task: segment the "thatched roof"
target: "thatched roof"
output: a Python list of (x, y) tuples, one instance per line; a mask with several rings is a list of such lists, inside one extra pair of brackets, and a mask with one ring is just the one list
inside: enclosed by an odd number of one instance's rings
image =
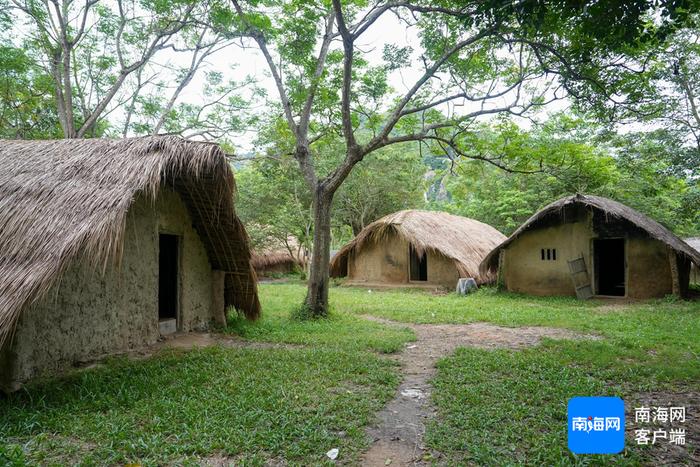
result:
[(493, 272), (497, 269), (499, 252), (522, 234), (522, 233), (548, 222), (553, 218), (562, 218), (565, 208), (577, 206), (592, 210), (596, 210), (603, 214), (607, 220), (619, 220), (628, 222), (632, 228), (636, 228), (646, 233), (650, 237), (660, 241), (697, 264), (700, 264), (700, 254), (664, 226), (641, 213), (621, 203), (607, 198), (591, 195), (576, 194), (558, 200), (548, 205), (536, 213), (523, 224), (506, 240), (491, 252), (484, 260), (480, 270)]
[(252, 253), (251, 262), (254, 269), (258, 271), (284, 264), (297, 265), (301, 267), (305, 264), (303, 260), (292, 255), (286, 250), (280, 250), (278, 251), (264, 251), (259, 253), (255, 252)]
[(260, 310), (254, 273), (249, 263), (248, 237), (234, 210), (233, 199), (235, 184), (232, 172), (223, 152), (217, 145), (187, 141), (173, 136), (116, 140), (0, 141), (0, 290), (0, 346), (11, 336), (21, 312), (29, 305), (44, 296), (58, 281), (69, 265), (80, 259), (86, 259), (103, 272), (109, 265), (118, 266), (122, 255), (127, 212), (137, 196), (156, 197), (161, 186), (170, 186), (178, 192), (190, 211), (194, 225), (206, 248), (213, 268), (228, 272), (227, 281), (237, 291), (228, 303), (252, 318), (257, 317)]
[(481, 283), (489, 282), (494, 278), (489, 274), (479, 274), (478, 266), (487, 253), (507, 237), (492, 227), (475, 220), (442, 212), (436, 212), (416, 210), (404, 210), (386, 216), (367, 226), (349, 243), (339, 250), (330, 263), (331, 275), (335, 277), (345, 276), (347, 272), (347, 259), (350, 254), (359, 251), (367, 244), (373, 242), (381, 242), (389, 233), (395, 233), (412, 244), (420, 254), (424, 251), (433, 251), (453, 260), (457, 269), (462, 277), (472, 277)]
[[(285, 241), (271, 236), (267, 238), (265, 243), (266, 247), (262, 249), (256, 249), (252, 251), (251, 264), (257, 272), (280, 265), (296, 265), (303, 268), (306, 264), (305, 249), (301, 248), (299, 240), (290, 234)], [(260, 230), (265, 232), (265, 227), (261, 225)]]

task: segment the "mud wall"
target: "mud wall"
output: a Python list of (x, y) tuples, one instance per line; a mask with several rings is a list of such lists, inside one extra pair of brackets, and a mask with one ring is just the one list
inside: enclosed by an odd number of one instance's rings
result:
[(285, 262), (280, 262), (276, 264), (258, 268), (254, 269), (258, 277), (268, 277), (277, 274), (284, 274), (294, 272), (297, 266), (292, 260)]
[[(192, 226), (192, 220), (186, 207), (177, 194), (170, 190), (164, 190), (157, 202), (154, 210), (150, 214), (158, 219), (158, 231), (154, 233), (156, 247), (155, 248), (154, 265), (157, 274), (157, 244), (159, 232), (179, 235), (181, 240), (180, 251), (180, 306), (178, 328), (181, 331), (202, 330), (207, 328), (214, 315), (212, 308), (212, 268), (205, 248), (199, 236)], [(155, 312), (157, 316), (157, 301)]]
[(662, 297), (672, 293), (672, 279), (670, 262), (666, 245), (656, 240), (649, 238), (628, 238), (626, 243), (627, 249), (627, 296), (631, 298), (647, 298)]
[(391, 234), (380, 242), (366, 245), (358, 252), (350, 253), (348, 260), (348, 278), (350, 282), (361, 282), (383, 284), (437, 286), (453, 289), (459, 276), (453, 261), (438, 253), (431, 251), (427, 252), (427, 266), (428, 280), (419, 282), (409, 282), (409, 243), (403, 238), (395, 234)]
[(458, 271), (453, 260), (433, 251), (428, 251), (427, 256), (427, 262), (428, 284), (442, 287), (449, 290), (455, 290), (459, 275)]
[(401, 237), (393, 233), (376, 243), (366, 243), (360, 251), (355, 250), (348, 258), (348, 280), (353, 281), (358, 281), (374, 283), (408, 283), (408, 243)]
[[(590, 275), (592, 268), (590, 248), (591, 229), (589, 219), (583, 219), (576, 222), (566, 223), (525, 232), (505, 249), (504, 264), (504, 279), (507, 290), (515, 292), (521, 292), (536, 295), (575, 295), (575, 290), (569, 272), (567, 261), (575, 259), (583, 255)], [(541, 251), (543, 249), (556, 249), (557, 256), (556, 260), (541, 260)]]
[(89, 361), (102, 356), (154, 343), (159, 338), (158, 323), (158, 238), (159, 232), (181, 235), (180, 252), (180, 305), (179, 328), (183, 331), (205, 328), (211, 320), (216, 301), (212, 299), (212, 271), (205, 248), (193, 227), (187, 208), (176, 193), (167, 189), (162, 191), (154, 204), (138, 198), (129, 211), (126, 224), (124, 253), (119, 269), (109, 268), (105, 275), (83, 260), (71, 265), (57, 286), (42, 300), (25, 311), (20, 318), (12, 346), (5, 350), (6, 368), (0, 378), (0, 382), (19, 381), (56, 372), (82, 361)]
[[(535, 295), (575, 295), (575, 291), (568, 267), (567, 261), (583, 256), (595, 292), (595, 285), (593, 257), (593, 239), (597, 237), (593, 230), (590, 215), (578, 221), (545, 227), (525, 232), (505, 249), (503, 268), (504, 281), (507, 290)], [(626, 298), (644, 298), (661, 297), (672, 292), (672, 281), (667, 249), (664, 244), (656, 240), (636, 235), (626, 237), (625, 250), (627, 268), (626, 275)], [(557, 260), (541, 260), (541, 252), (542, 248), (547, 249), (557, 248)]]

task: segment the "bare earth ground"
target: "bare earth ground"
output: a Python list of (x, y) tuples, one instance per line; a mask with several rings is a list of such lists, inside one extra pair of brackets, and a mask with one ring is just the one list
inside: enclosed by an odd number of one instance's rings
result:
[(408, 345), (405, 350), (395, 357), (401, 365), (404, 378), (395, 396), (378, 415), (378, 423), (367, 430), (372, 440), (372, 445), (362, 458), (362, 464), (369, 466), (402, 466), (427, 465), (432, 461), (439, 461), (439, 454), (427, 452), (423, 442), (426, 421), (435, 414), (429, 402), (431, 389), (429, 383), (435, 372), (435, 365), (438, 360), (451, 354), (459, 347), (473, 347), (490, 349), (501, 348), (515, 349), (536, 345), (545, 337), (557, 339), (598, 338), (579, 334), (567, 330), (541, 327), (528, 327), (510, 328), (481, 323), (456, 325), (404, 324), (365, 315), (367, 319), (386, 324), (412, 328), (417, 336), (417, 341)]
[[(625, 399), (625, 406), (627, 425), (626, 429), (627, 445), (637, 444), (634, 437), (636, 429), (664, 430), (668, 432), (671, 429), (685, 429), (686, 438), (684, 446), (673, 445), (669, 444), (667, 439), (661, 439), (655, 444), (647, 447), (650, 456), (653, 460), (654, 466), (700, 465), (700, 403), (700, 391), (696, 388), (676, 388), (674, 392), (667, 391), (638, 393)], [(635, 423), (635, 409), (639, 407), (650, 408), (653, 416), (655, 407), (686, 407), (686, 420), (682, 423)]]

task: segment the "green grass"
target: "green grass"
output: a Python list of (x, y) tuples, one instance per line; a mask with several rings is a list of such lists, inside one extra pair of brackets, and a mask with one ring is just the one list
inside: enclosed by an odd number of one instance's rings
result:
[(67, 377), (32, 383), (24, 390), (0, 402), (0, 464), (64, 465), (68, 464), (99, 465), (135, 462), (150, 465), (199, 463), (214, 455), (234, 457), (237, 465), (262, 465), (268, 460), (283, 459), (294, 465), (324, 464), (326, 451), (338, 446), (341, 461), (354, 462), (368, 443), (363, 429), (392, 396), (400, 380), (397, 365), (377, 353), (394, 351), (415, 337), (409, 329), (394, 329), (337, 311), (329, 320), (302, 322), (289, 320), (290, 311), (302, 301), (302, 287), (261, 286), (264, 317), (253, 324), (233, 318), (226, 332), (239, 333), (248, 339), (300, 344), (283, 348), (239, 349), (217, 347), (186, 352), (163, 352), (147, 360), (109, 359), (102, 368), (75, 372)]
[(579, 463), (606, 465), (638, 465), (644, 458), (641, 450), (629, 449), (622, 455), (610, 456), (574, 456), (567, 450), (567, 401), (570, 397), (584, 395), (625, 395), (620, 378), (633, 374), (629, 372), (580, 364), (577, 357), (583, 352), (588, 352), (584, 344), (549, 344), (541, 347), (519, 351), (462, 349), (439, 363), (439, 375), (434, 382), (435, 387), (434, 400), (439, 410), (438, 418), (430, 423), (427, 432), (427, 444), (445, 454), (453, 466), (469, 462), (481, 465), (493, 465), (507, 463), (523, 465), (575, 465)]
[[(574, 456), (567, 449), (566, 426), (567, 400), (575, 396), (620, 396), (631, 407), (638, 406), (640, 392), (657, 392), (661, 401), (671, 402), (670, 392), (684, 393), (689, 388), (697, 388), (700, 381), (696, 378), (698, 361), (667, 361), (668, 371), (658, 362), (645, 366), (643, 353), (635, 361), (614, 342), (566, 341), (547, 341), (540, 346), (519, 351), (497, 350), (460, 349), (455, 354), (440, 361), (438, 375), (433, 382), (435, 389), (433, 395), (439, 416), (429, 424), (427, 441), (430, 446), (440, 451), (456, 465), (469, 462), (485, 465), (501, 464), (505, 458), (514, 464), (531, 465), (573, 465), (580, 464), (609, 465), (613, 463), (624, 465), (656, 464), (651, 456), (654, 447), (637, 447), (632, 436), (634, 426), (627, 428), (627, 447), (623, 454), (614, 456)], [(695, 450), (698, 446), (687, 446), (687, 450)]]
[[(227, 330), (246, 338), (255, 340), (313, 346), (320, 345), (326, 347), (357, 350), (370, 350), (382, 353), (391, 353), (400, 349), (404, 343), (415, 339), (413, 332), (409, 328), (399, 329), (368, 321), (346, 311), (346, 303), (333, 304), (329, 319), (300, 321), (290, 319), (293, 309), (302, 303), (306, 290), (299, 284), (272, 283), (260, 285), (264, 309), (263, 315), (258, 321), (252, 322), (242, 319), (232, 319)], [(335, 300), (335, 294), (342, 289), (334, 288), (332, 292)]]
[(566, 328), (602, 336), (599, 341), (546, 341), (540, 346), (519, 351), (462, 349), (440, 361), (432, 395), (438, 411), (436, 419), (429, 423), (426, 442), (452, 463), (557, 465), (618, 463), (628, 465), (650, 462), (649, 450), (632, 449), (616, 458), (574, 457), (566, 448), (566, 399), (576, 395), (621, 395), (629, 400), (641, 390), (679, 390), (700, 385), (700, 303), (661, 300), (624, 305), (613, 302), (583, 302), (566, 298), (537, 298), (499, 293), (486, 289), (467, 297), (412, 291), (373, 291), (357, 288), (333, 287), (330, 319), (301, 322), (288, 319), (293, 309), (300, 304), (306, 291), (299, 283), (274, 283), (260, 286), (264, 317), (253, 323), (233, 318), (224, 332), (236, 333), (250, 340), (289, 344), (278, 348), (240, 349), (217, 347), (187, 352), (166, 351), (146, 360), (111, 359), (102, 367), (36, 383), (0, 402), (0, 464), (117, 464), (135, 461), (149, 465), (198, 463), (211, 456), (230, 456), (240, 465), (260, 465), (269, 460), (284, 460), (294, 465), (322, 464), (327, 450), (339, 446), (342, 462), (355, 463), (368, 444), (363, 429), (393, 394), (399, 382), (398, 367), (380, 354), (394, 352), (416, 337), (410, 330), (367, 321), (359, 316), (369, 314), (409, 323), (465, 323), (483, 321), (508, 326), (542, 325)]
[(381, 359), (324, 349), (285, 350), (277, 349), (236, 350), (214, 347), (185, 353), (167, 352), (145, 361), (113, 360), (104, 368), (81, 372), (66, 379), (32, 387), (0, 404), (0, 431), (11, 452), (14, 446), (24, 446), (26, 455), (13, 450), (15, 459), (40, 464), (107, 464), (138, 462), (153, 465), (197, 460), (218, 453), (240, 457), (237, 461), (255, 463), (278, 456), (302, 464), (322, 462), (326, 451), (339, 446), (345, 458), (352, 458), (364, 445), (363, 427), (391, 395), (398, 381), (394, 367)]
[(333, 307), (355, 314), (368, 314), (402, 322), (421, 323), (457, 323), (488, 322), (505, 326), (544, 326), (566, 328), (585, 333), (593, 333), (605, 338), (604, 345), (612, 345), (610, 352), (600, 355), (598, 363), (603, 363), (606, 358), (617, 364), (621, 358), (629, 368), (653, 368), (659, 378), (700, 380), (700, 301), (690, 302), (668, 299), (653, 300), (636, 303), (621, 303), (614, 300), (601, 300), (582, 301), (565, 297), (533, 297), (497, 292), (492, 289), (482, 289), (478, 293), (465, 297), (452, 294), (437, 296), (417, 291), (395, 291), (369, 292), (365, 289), (342, 287), (332, 290)]
[(430, 447), (439, 451), (453, 464), (500, 465), (504, 464), (547, 465), (608, 464), (634, 465), (654, 463), (650, 455), (653, 447), (639, 448), (629, 439), (624, 454), (616, 456), (573, 456), (566, 447), (566, 405), (569, 397), (585, 395), (619, 395), (631, 403), (640, 392), (657, 391), (662, 396), (670, 391), (682, 392), (700, 385), (700, 303), (666, 299), (627, 304), (609, 300), (582, 302), (572, 298), (541, 298), (502, 293), (487, 288), (467, 297), (452, 295), (437, 296), (411, 291), (369, 292), (363, 289), (337, 288), (332, 295), (335, 306), (356, 314), (370, 314), (404, 322), (425, 323), (466, 323), (482, 321), (507, 326), (546, 326), (567, 328), (600, 336), (602, 340), (564, 341), (547, 340), (543, 345), (521, 351), (462, 349), (440, 361), (434, 385), (433, 399), (439, 414), (428, 426), (426, 441)]

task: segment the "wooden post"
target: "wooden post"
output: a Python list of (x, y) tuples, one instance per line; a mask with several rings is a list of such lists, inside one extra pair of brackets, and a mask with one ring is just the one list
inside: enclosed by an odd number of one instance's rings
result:
[(683, 299), (688, 297), (690, 278), (691, 261), (686, 257), (682, 255), (677, 255), (678, 272), (679, 284), (680, 295)]
[(504, 273), (505, 253), (505, 249), (501, 249), (499, 252), (498, 263), (497, 275), (496, 284), (497, 290), (502, 291), (506, 290), (506, 287)]
[(682, 295), (679, 273), (677, 256), (675, 250), (668, 248), (668, 255), (669, 261), (672, 280), (672, 293), (680, 298)]

